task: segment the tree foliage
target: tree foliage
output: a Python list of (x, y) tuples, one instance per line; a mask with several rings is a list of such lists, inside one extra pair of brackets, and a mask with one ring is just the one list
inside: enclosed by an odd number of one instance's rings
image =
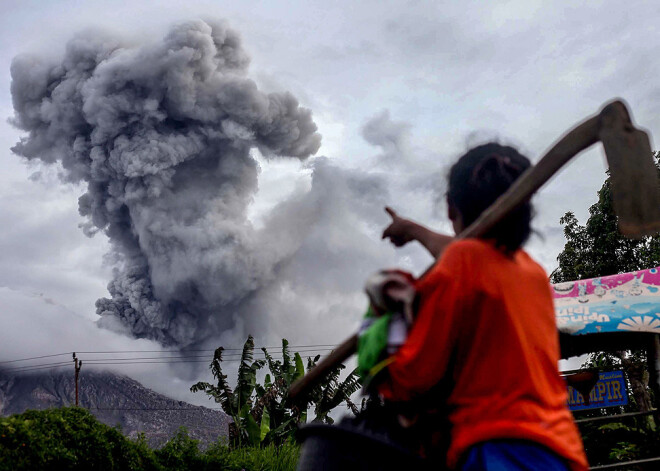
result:
[[(559, 266), (550, 276), (554, 283), (606, 276), (656, 267), (660, 265), (660, 234), (640, 239), (630, 239), (621, 235), (617, 226), (617, 219), (613, 208), (611, 182), (609, 175), (598, 193), (598, 201), (589, 208), (589, 217), (585, 225), (580, 225), (573, 212), (567, 212), (559, 221), (564, 227), (566, 245), (558, 257)], [(601, 364), (609, 366), (621, 365), (626, 372), (633, 392), (633, 398), (638, 410), (648, 410), (651, 406), (650, 392), (648, 386), (648, 374), (638, 365), (645, 360), (645, 352), (631, 352), (623, 350), (613, 353), (594, 352), (584, 366), (595, 367)], [(660, 179), (660, 151), (654, 154)]]
[(229, 448), (226, 443), (218, 441), (205, 450), (200, 450), (198, 441), (190, 438), (184, 427), (161, 448), (156, 450), (150, 448), (143, 437), (133, 440), (126, 437), (117, 429), (101, 423), (86, 409), (75, 407), (28, 412), (0, 418), (0, 471), (56, 470), (157, 471), (205, 471), (218, 470), (231, 471), (254, 470), (292, 471), (296, 468), (300, 448), (295, 443), (286, 443), (280, 446)]
[[(573, 212), (568, 212), (559, 220), (563, 227), (566, 243), (558, 258), (558, 267), (551, 275), (551, 281), (556, 283), (612, 275), (660, 266), (660, 234), (638, 240), (626, 238), (619, 233), (617, 226), (617, 218), (613, 210), (611, 182), (609, 176), (598, 192), (598, 201), (589, 208), (589, 217), (585, 225), (580, 225)], [(660, 152), (655, 153), (656, 165), (660, 167)]]
[(236, 387), (232, 390), (227, 381), (227, 376), (223, 374), (221, 366), (223, 350), (222, 346), (215, 350), (210, 366), (213, 375), (217, 382), (217, 386), (206, 382), (198, 382), (190, 388), (192, 392), (203, 391), (213, 398), (232, 419), (229, 432), (230, 440), (238, 445), (259, 445), (260, 428), (252, 412), (253, 408), (253, 396), (257, 382), (257, 371), (265, 364), (265, 360), (254, 360), (253, 356), (254, 344), (254, 339), (250, 335), (244, 345), (241, 356)]
[(132, 442), (122, 435), (120, 431), (99, 422), (87, 410), (77, 407), (40, 411), (28, 411), (24, 413), (0, 419), (0, 470), (64, 469), (75, 470), (97, 469), (102, 470), (161, 470), (153, 453), (147, 446), (145, 441)]
[[(617, 219), (613, 209), (611, 181), (609, 175), (598, 192), (598, 201), (589, 208), (589, 216), (584, 226), (580, 224), (573, 212), (568, 212), (560, 219), (566, 240), (564, 248), (558, 257), (558, 267), (551, 275), (551, 281), (555, 283), (599, 277), (641, 270), (660, 266), (660, 234), (636, 240), (623, 237), (618, 230)], [(632, 419), (633, 423), (624, 423), (620, 421), (604, 423), (584, 423), (580, 428), (591, 465), (595, 465), (641, 458), (656, 455), (660, 439), (651, 416)], [(592, 352), (582, 368), (603, 370), (621, 368), (625, 371), (629, 384), (631, 403), (625, 411), (646, 411), (651, 409), (651, 392), (648, 386), (649, 376), (645, 366), (646, 355), (644, 351), (622, 351), (612, 352)], [(577, 416), (588, 416), (606, 414), (606, 410), (580, 412)], [(660, 151), (654, 154), (660, 178)]]
[[(357, 408), (349, 397), (361, 387), (356, 371), (350, 372), (344, 380), (339, 379), (344, 366), (340, 365), (329, 372), (321, 382), (315, 386), (302, 402), (293, 404), (289, 401), (288, 392), (291, 385), (308, 371), (315, 367), (320, 357), (307, 358), (307, 369), (300, 354), (296, 352), (292, 356), (286, 339), (282, 339), (282, 360), (275, 360), (265, 348), (261, 348), (265, 359), (253, 359), (254, 341), (250, 335), (244, 346), (235, 389), (231, 389), (221, 368), (223, 347), (216, 349), (210, 368), (217, 383), (199, 382), (190, 387), (192, 392), (203, 391), (220, 404), (224, 411), (232, 417), (233, 422), (230, 426), (230, 441), (233, 446), (280, 444), (288, 440), (300, 424), (307, 422), (308, 410), (313, 407), (314, 413), (313, 422), (333, 423), (330, 412), (342, 403), (346, 403), (350, 410), (357, 414)], [(266, 364), (269, 371), (265, 376), (262, 385), (257, 380), (257, 372)]]

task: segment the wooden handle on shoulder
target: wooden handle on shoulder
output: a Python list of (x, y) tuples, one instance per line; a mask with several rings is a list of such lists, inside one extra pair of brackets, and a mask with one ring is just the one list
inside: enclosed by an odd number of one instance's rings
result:
[(315, 385), (319, 381), (331, 370), (345, 361), (357, 352), (359, 335), (355, 334), (342, 343), (305, 375), (292, 384), (289, 390), (288, 397), (290, 401), (295, 401), (304, 397), (304, 393)]
[(541, 158), (537, 164), (531, 167), (520, 176), (505, 193), (500, 196), (494, 203), (481, 214), (479, 218), (457, 236), (459, 238), (471, 238), (478, 237), (484, 234), (508, 214), (526, 201), (552, 177), (565, 164), (580, 152), (599, 141), (600, 113), (581, 123), (566, 134)]

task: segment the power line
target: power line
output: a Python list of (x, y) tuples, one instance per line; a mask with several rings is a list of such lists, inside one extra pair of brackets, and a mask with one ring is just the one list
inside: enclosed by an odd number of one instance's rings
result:
[(204, 361), (209, 361), (209, 356), (176, 356), (174, 357), (138, 357), (116, 358), (89, 358), (83, 359), (87, 362), (117, 361), (122, 361), (145, 360), (176, 360), (187, 359), (192, 360), (204, 358), (203, 362)]
[(1, 371), (6, 371), (11, 372), (17, 370), (22, 370), (20, 371), (36, 368), (40, 369), (44, 368), (71, 365), (71, 361), (62, 361), (54, 363), (43, 363), (38, 365), (34, 365), (16, 366), (12, 368), (8, 368)]
[(47, 355), (45, 355), (33, 357), (20, 359), (5, 361), (0, 361), (0, 364), (12, 363), (31, 360), (47, 358), (66, 355), (70, 355), (73, 353), (71, 352), (64, 352), (66, 353), (62, 353)]
[[(76, 351), (76, 353), (83, 354), (99, 354), (122, 353), (183, 353), (176, 350), (167, 351), (159, 350), (121, 350), (99, 351)], [(290, 349), (311, 348), (322, 347), (334, 348), (338, 344), (319, 344), (315, 345), (288, 345), (287, 348)], [(282, 344), (277, 346), (254, 347), (255, 350), (261, 350), (262, 348), (271, 349), (278, 349), (282, 348)], [(214, 352), (218, 349), (201, 349), (199, 350), (185, 350), (188, 352)], [(239, 348), (223, 348), (223, 351), (243, 351), (243, 347)], [(71, 355), (71, 352), (67, 353)]]
[[(141, 360), (134, 361), (128, 358), (127, 361), (109, 361), (103, 360), (95, 361), (90, 364), (97, 365), (121, 365), (144, 364), (161, 364), (184, 363), (208, 363), (208, 359), (206, 360), (187, 360), (185, 359), (170, 361), (164, 359), (152, 360), (147, 361)], [(230, 362), (240, 362), (242, 359), (223, 359), (221, 363)], [(283, 360), (283, 358), (273, 358), (273, 360), (279, 361)], [(92, 362), (90, 360), (84, 360), (88, 363)]]
[(214, 407), (199, 406), (195, 407), (185, 407), (179, 408), (167, 407), (145, 408), (134, 407), (134, 408), (129, 407), (125, 408), (118, 407), (116, 408), (111, 407), (107, 408), (103, 407), (84, 407), (91, 410), (109, 410), (116, 411), (114, 410), (129, 411), (161, 411), (165, 410), (172, 411), (189, 411), (194, 410), (201, 411), (205, 409), (216, 410), (222, 410), (222, 407)]
[[(165, 364), (188, 363), (207, 363), (210, 359), (195, 359), (196, 357), (155, 357), (146, 359), (134, 358), (111, 358), (83, 359), (86, 363), (96, 365), (123, 365), (146, 364)], [(12, 373), (38, 370), (52, 368), (57, 368), (71, 365), (70, 361), (60, 362), (42, 364), (18, 366), (2, 370), (1, 371)], [(223, 358), (222, 363), (238, 362), (242, 361), (241, 358), (231, 358), (227, 359)], [(281, 361), (285, 358), (275, 355), (270, 357), (275, 361)], [(311, 350), (303, 353), (310, 353), (317, 352), (320, 350)], [(316, 353), (321, 357), (325, 356), (324, 354)], [(258, 358), (261, 360), (266, 358)]]
[[(193, 355), (187, 356), (177, 356), (165, 357), (161, 356), (153, 357), (140, 357), (118, 358), (97, 358), (85, 359), (85, 361), (90, 362), (116, 360), (126, 361), (133, 360), (151, 360), (174, 359), (172, 360), (181, 359), (192, 359), (203, 358), (207, 360), (209, 359), (209, 355)], [(321, 348), (323, 349), (305, 350), (299, 350), (295, 353), (303, 353), (324, 352), (331, 351), (333, 348)], [(225, 356), (223, 355), (222, 361), (227, 361), (242, 356), (238, 354), (232, 354)], [(252, 356), (259, 356), (259, 360), (266, 357), (260, 351), (259, 353), (255, 352)]]
[(66, 363), (58, 366), (49, 366), (31, 367), (27, 367), (9, 371), (7, 370), (0, 371), (1, 372), (15, 373), (24, 372), (28, 372), (37, 370), (48, 369), (53, 369), (57, 368), (68, 367), (72, 365), (71, 361)]
[[(188, 350), (184, 352), (176, 350), (167, 351), (159, 350), (119, 350), (97, 351), (75, 351), (79, 354), (118, 354), (141, 353), (149, 353), (172, 354), (181, 355), (187, 352), (194, 353), (211, 352), (215, 352), (216, 349), (203, 349), (199, 350)], [(73, 351), (46, 355), (9, 360), (0, 361), (0, 364), (6, 364), (41, 359), (67, 355), (71, 355)], [(315, 345), (288, 345), (287, 349), (316, 349), (320, 350), (331, 349), (337, 346), (336, 344), (319, 344)], [(263, 355), (262, 348), (273, 350), (283, 348), (280, 344), (279, 346), (255, 347), (255, 354)], [(224, 348), (223, 352), (236, 351), (243, 351), (243, 348)], [(296, 350), (291, 353), (295, 354)], [(306, 351), (298, 351), (301, 353)]]

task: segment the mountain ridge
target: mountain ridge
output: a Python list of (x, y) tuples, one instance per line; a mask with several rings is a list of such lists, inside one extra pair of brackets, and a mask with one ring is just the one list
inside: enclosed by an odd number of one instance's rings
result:
[[(145, 387), (130, 377), (109, 371), (86, 370), (80, 372), (79, 387), (79, 404), (90, 411), (99, 421), (111, 426), (119, 426), (122, 432), (130, 438), (136, 438), (142, 432), (151, 447), (160, 447), (176, 433), (181, 426), (186, 427), (190, 437), (200, 441), (200, 446), (205, 447), (221, 438), (227, 436), (228, 424), (231, 420), (224, 412), (175, 400)], [(0, 415), (5, 416), (22, 413), (26, 410), (70, 406), (75, 403), (75, 381), (72, 372), (57, 372), (14, 374), (0, 370)]]

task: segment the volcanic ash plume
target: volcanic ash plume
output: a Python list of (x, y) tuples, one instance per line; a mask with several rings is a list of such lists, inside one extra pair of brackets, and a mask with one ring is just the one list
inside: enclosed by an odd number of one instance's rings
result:
[(257, 147), (265, 156), (285, 156), (303, 159), (318, 151), (320, 136), (308, 110), (301, 108), (291, 94), (263, 94), (246, 75), (249, 60), (236, 33), (224, 25), (195, 21), (174, 27), (161, 43), (129, 48), (110, 38), (88, 33), (68, 43), (63, 59), (58, 64), (21, 55), (12, 62), (12, 93), (15, 112), (14, 124), (28, 134), (11, 149), (19, 155), (49, 163), (60, 162), (66, 181), (85, 182), (88, 190), (79, 199), (79, 212), (88, 219), (85, 229), (89, 234), (102, 230), (111, 240), (115, 266), (114, 277), (108, 287), (111, 297), (96, 301), (101, 325), (121, 325), (136, 336), (156, 339), (166, 344), (189, 345), (231, 326), (233, 312), (248, 296), (272, 280), (276, 265), (291, 253), (286, 247), (264, 247), (264, 237), (253, 230), (245, 213), (257, 189), (258, 166), (249, 151)]

